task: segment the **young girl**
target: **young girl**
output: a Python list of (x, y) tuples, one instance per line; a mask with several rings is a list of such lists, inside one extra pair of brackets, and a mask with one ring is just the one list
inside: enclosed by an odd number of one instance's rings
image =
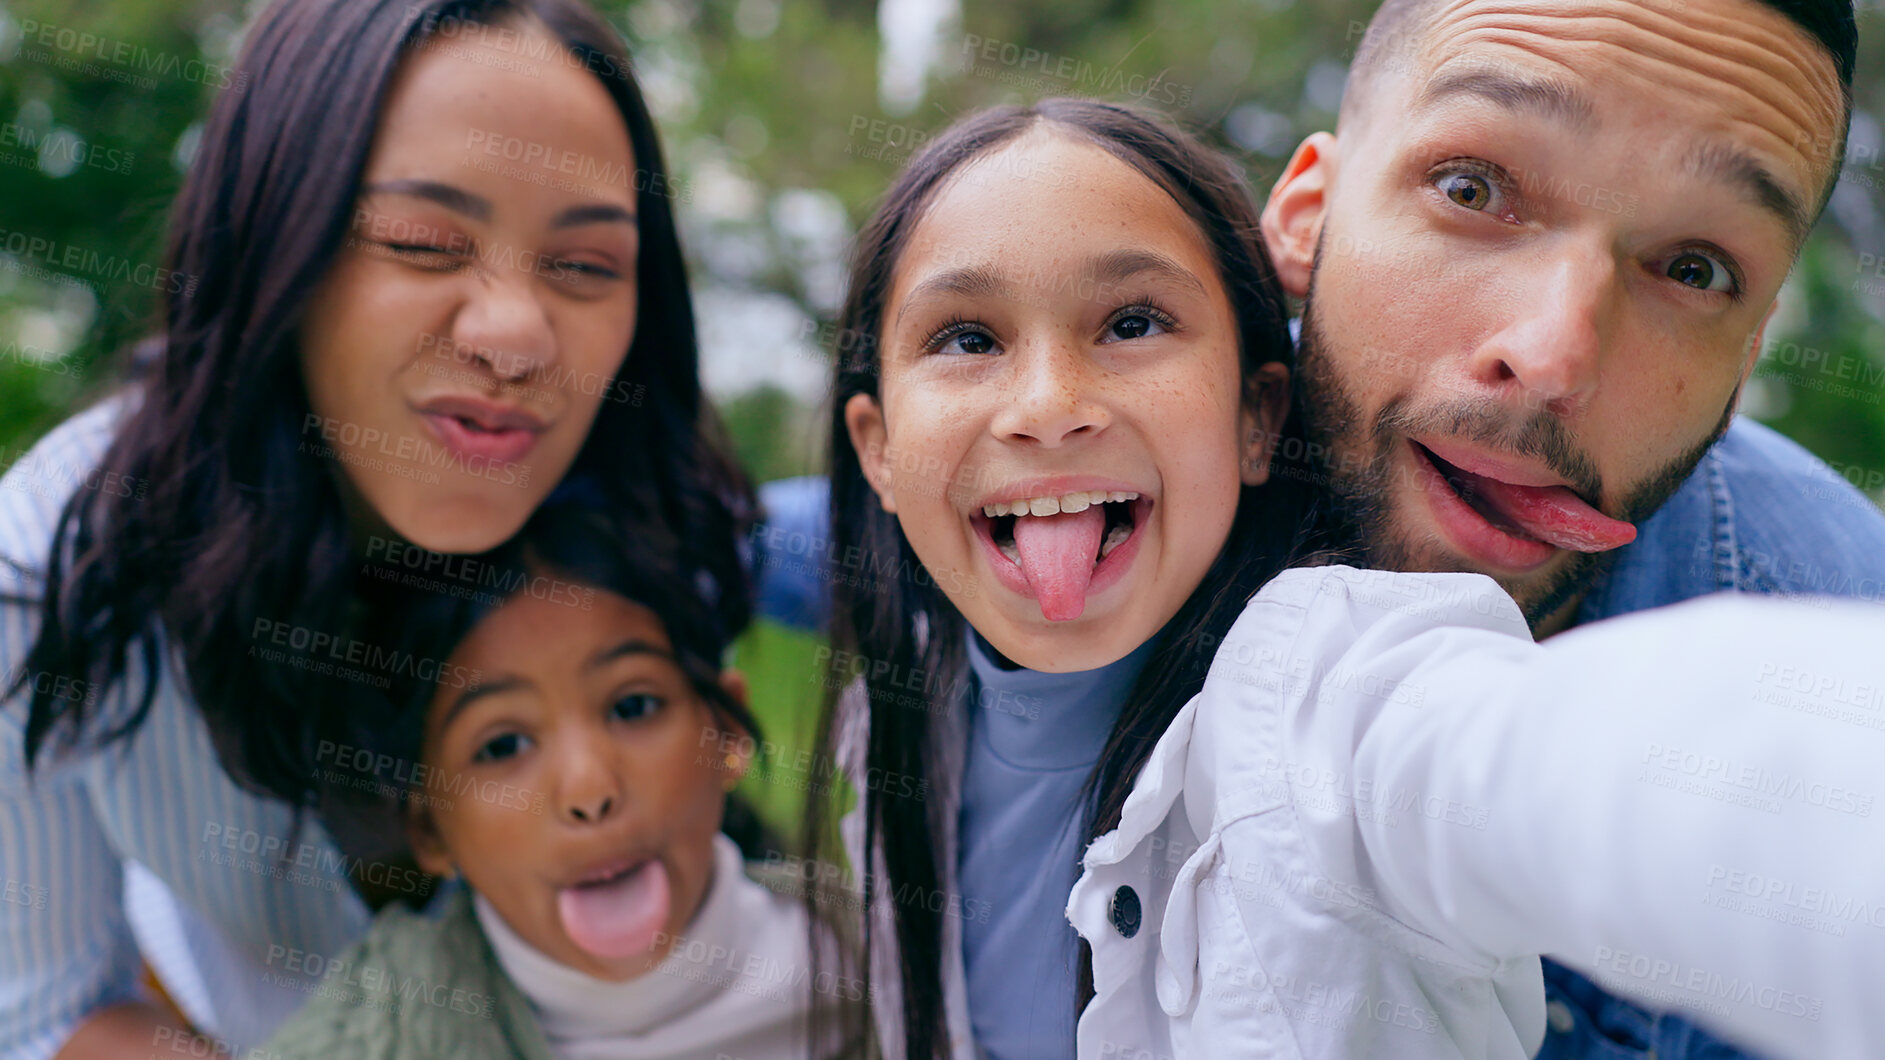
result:
[[(1280, 573), (1305, 506), (1298, 479), (1265, 481), (1284, 412), (1288, 340), (1249, 204), (1223, 161), (1159, 122), (1104, 104), (1055, 101), (979, 114), (939, 137), (899, 180), (861, 238), (842, 333), (876, 340), (846, 343), (834, 417), (833, 538), (876, 570), (927, 573), (838, 599), (836, 639), (861, 676), (829, 720), (838, 755), (858, 770), (893, 769), (926, 779), (926, 801), (870, 790), (843, 829), (851, 864), (869, 869), (866, 965), (880, 984), (879, 1031), (891, 1055), (1092, 1056), (1525, 1057), (1545, 1029), (1538, 953), (1550, 952), (1624, 990), (1704, 1012), (1750, 1042), (1806, 1055), (1859, 1055), (1885, 1028), (1864, 990), (1885, 967), (1885, 944), (1853, 932), (1816, 935), (1729, 902), (1749, 878), (1847, 896), (1874, 894), (1885, 879), (1885, 842), (1867, 795), (1882, 747), (1867, 731), (1807, 723), (1756, 702), (1786, 672), (1867, 688), (1865, 646), (1885, 630), (1875, 612), (1710, 602), (1589, 628), (1539, 648), (1497, 584), (1480, 576), (1377, 574), (1331, 566)], [(906, 706), (912, 673), (949, 690), (967, 662), (971, 694)], [(1063, 909), (1092, 949), (1090, 992), (1075, 989), (1075, 941), (1055, 914)], [(1027, 723), (990, 707), (992, 690), (1032, 697)]]
[[(464, 883), (435, 918), (390, 906), (360, 945), (347, 954), (274, 955), (272, 972), (316, 996), (272, 1042), (268, 1056), (408, 1058), (412, 1060), (750, 1057), (837, 1056), (837, 1049), (807, 1049), (811, 1010), (864, 1000), (863, 988), (811, 976), (806, 919), (797, 900), (748, 878), (740, 848), (721, 828), (757, 735), (739, 673), (718, 667), (731, 636), (674, 559), (632, 542), (590, 511), (552, 499), (499, 553), (478, 559), (518, 589), (497, 602), (456, 602), (422, 591), (389, 630), (389, 651), (446, 660), (436, 681), (404, 680), (392, 696), (410, 705), (374, 726), (384, 737), (346, 752), (323, 777), (334, 784), (403, 776), (407, 819), (421, 866)], [(726, 823), (765, 854), (748, 813)]]

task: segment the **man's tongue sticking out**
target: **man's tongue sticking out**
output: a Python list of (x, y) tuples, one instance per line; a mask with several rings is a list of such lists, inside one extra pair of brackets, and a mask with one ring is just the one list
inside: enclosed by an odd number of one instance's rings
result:
[(1637, 536), (1634, 524), (1607, 517), (1565, 486), (1535, 487), (1515, 485), (1475, 475), (1473, 484), (1487, 503), (1531, 536), (1561, 549), (1590, 553), (1606, 551), (1629, 543)]
[(1081, 615), (1106, 523), (1103, 507), (1097, 504), (1077, 513), (1048, 516), (1022, 516), (1015, 519), (1013, 535), (1021, 571), (1037, 597), (1044, 618), (1050, 621), (1071, 621)]

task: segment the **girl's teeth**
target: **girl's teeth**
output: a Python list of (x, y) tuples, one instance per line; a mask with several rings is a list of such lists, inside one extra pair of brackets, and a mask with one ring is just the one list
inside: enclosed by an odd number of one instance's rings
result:
[(1098, 554), (1099, 558), (1103, 560), (1112, 550), (1129, 538), (1132, 532), (1132, 527), (1123, 524), (1114, 526), (1103, 541)]
[(1057, 497), (1039, 497), (985, 505), (983, 509), (985, 516), (993, 518), (1009, 515), (1022, 516), (1048, 516), (1063, 513), (1074, 514), (1098, 504), (1136, 500), (1140, 494), (1128, 491), (1074, 491)]

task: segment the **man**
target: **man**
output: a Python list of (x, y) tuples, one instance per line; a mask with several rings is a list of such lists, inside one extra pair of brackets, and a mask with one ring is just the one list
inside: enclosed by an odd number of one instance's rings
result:
[[(1497, 579), (1524, 608), (1540, 638), (1597, 619), (1723, 590), (1877, 596), (1885, 580), (1885, 518), (1826, 466), (1768, 429), (1732, 416), (1782, 284), (1837, 177), (1849, 116), (1856, 33), (1850, 3), (1827, 0), (1388, 0), (1374, 18), (1354, 63), (1337, 130), (1308, 137), (1273, 188), (1263, 219), (1266, 239), (1286, 288), (1305, 301), (1299, 358), (1307, 425), (1320, 476), (1370, 564), (1390, 569), (1479, 571)], [(1547, 960), (1548, 1034), (1541, 1058), (1742, 1056), (1680, 1017), (1652, 1014)]]

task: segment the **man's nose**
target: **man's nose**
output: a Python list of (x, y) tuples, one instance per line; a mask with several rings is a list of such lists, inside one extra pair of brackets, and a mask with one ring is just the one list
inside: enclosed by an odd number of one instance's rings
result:
[(1032, 442), (1047, 448), (1060, 447), (1076, 436), (1100, 434), (1112, 420), (1100, 392), (1103, 370), (1094, 364), (1086, 348), (1070, 336), (1053, 335), (1032, 339), (1009, 355), (1014, 358), (1012, 385), (1008, 398), (990, 426), (998, 436), (1008, 440)]
[(1469, 371), (1477, 384), (1521, 396), (1527, 408), (1567, 417), (1583, 410), (1593, 398), (1598, 387), (1604, 350), (1613, 336), (1618, 303), (1618, 265), (1614, 255), (1595, 247), (1579, 246), (1562, 249), (1503, 292), (1507, 305), (1507, 322), (1475, 350)]

